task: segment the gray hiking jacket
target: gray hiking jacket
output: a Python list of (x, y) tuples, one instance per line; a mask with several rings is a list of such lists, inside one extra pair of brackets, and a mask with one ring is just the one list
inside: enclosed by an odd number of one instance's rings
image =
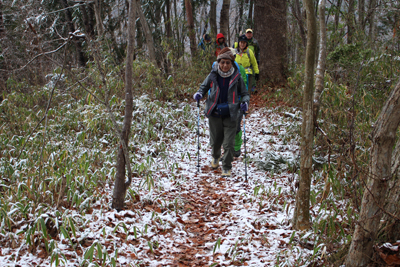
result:
[[(233, 64), (235, 70), (230, 79), (229, 87), (228, 92), (228, 100), (230, 116), (231, 120), (233, 121), (238, 119), (240, 115), (240, 104), (243, 102), (247, 102), (249, 105), (250, 97), (248, 92), (241, 76), (240, 72), (235, 64)], [(210, 117), (218, 103), (220, 92), (217, 79), (218, 75), (218, 64), (214, 64), (211, 72), (203, 82), (200, 86), (198, 93), (204, 96), (209, 92), (206, 102), (205, 113), (206, 117)], [(239, 101), (239, 97), (241, 98)]]

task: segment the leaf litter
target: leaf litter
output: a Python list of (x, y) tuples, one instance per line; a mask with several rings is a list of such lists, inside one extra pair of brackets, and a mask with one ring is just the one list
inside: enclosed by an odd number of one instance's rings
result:
[[(90, 198), (80, 205), (92, 205), (82, 213), (76, 206), (63, 209), (63, 214), (54, 209), (49, 209), (41, 231), (32, 231), (35, 242), (43, 242), (35, 247), (26, 243), (27, 232), (22, 232), (34, 218), (14, 224), (14, 234), (3, 231), (1, 235), (0, 266), (76, 266), (94, 263), (98, 266), (261, 266), (292, 265), (304, 263), (312, 254), (312, 248), (304, 249), (304, 243), (293, 241), (299, 237), (291, 228), (290, 222), (295, 204), (295, 184), (297, 173), (283, 165), (299, 157), (298, 134), (287, 132), (288, 128), (295, 129), (300, 122), (291, 116), (284, 116), (275, 109), (254, 108), (246, 119), (246, 147), (248, 160), (247, 167), (248, 182), (245, 181), (244, 147), (242, 145), (242, 155), (233, 162), (232, 177), (221, 178), (221, 167), (216, 170), (210, 168), (209, 130), (207, 120), (201, 112), (200, 129), (200, 159), (201, 171), (197, 174), (197, 108), (194, 102), (177, 107), (183, 111), (189, 108), (189, 115), (185, 118), (159, 110), (164, 126), (158, 123), (158, 128), (166, 127), (166, 133), (175, 132), (176, 138), (166, 134), (158, 134), (157, 140), (141, 144), (131, 141), (130, 145), (135, 153), (134, 159), (137, 163), (139, 175), (135, 176), (127, 194), (126, 209), (118, 213), (110, 207), (113, 185), (112, 179), (97, 188), (98, 198)], [(276, 154), (279, 160), (276, 168), (257, 168), (258, 164), (266, 158)], [(108, 134), (98, 140), (103, 148), (116, 149)], [(57, 231), (42, 239), (36, 236), (49, 231), (56, 226), (48, 224), (50, 219), (57, 224)], [(155, 134), (143, 131), (144, 127), (133, 130), (132, 136)], [(179, 125), (179, 133), (169, 124), (167, 120), (176, 120)], [(145, 104), (138, 102), (136, 112), (144, 111)], [(112, 177), (112, 167), (108, 176)], [(137, 121), (139, 125), (147, 122)], [(164, 145), (165, 151), (159, 148)], [(52, 246), (51, 250), (45, 246)]]

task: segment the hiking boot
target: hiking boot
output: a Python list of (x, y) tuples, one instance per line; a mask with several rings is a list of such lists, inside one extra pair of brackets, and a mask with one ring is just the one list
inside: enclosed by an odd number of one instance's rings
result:
[(213, 158), (211, 162), (211, 167), (215, 169), (219, 167), (219, 161), (221, 157), (217, 158), (218, 159), (214, 158)]
[(240, 148), (238, 151), (234, 151), (234, 157), (240, 157), (241, 153), (241, 152)]
[(225, 169), (223, 167), (222, 172), (222, 177), (230, 177), (231, 175), (231, 170)]

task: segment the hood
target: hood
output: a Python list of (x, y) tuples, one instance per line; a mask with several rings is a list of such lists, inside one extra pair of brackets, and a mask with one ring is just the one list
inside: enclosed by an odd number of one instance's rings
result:
[(218, 33), (220, 34), (217, 34), (216, 40), (218, 43), (218, 39), (223, 38), (225, 39), (224, 35), (222, 33)]

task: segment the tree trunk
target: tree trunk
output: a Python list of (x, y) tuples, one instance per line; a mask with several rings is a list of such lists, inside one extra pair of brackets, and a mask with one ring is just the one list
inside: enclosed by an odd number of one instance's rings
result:
[(188, 29), (188, 34), (190, 41), (190, 47), (192, 59), (194, 59), (194, 58), (196, 54), (196, 43), (194, 26), (194, 22), (192, 10), (191, 0), (185, 0), (186, 15), (187, 19)]
[(294, 7), (294, 13), (298, 22), (299, 26), (300, 35), (302, 40), (303, 47), (306, 48), (307, 41), (304, 27), (304, 23), (301, 9), (299, 0), (295, 0)]
[(358, 0), (358, 25), (361, 30), (364, 31), (365, 25), (364, 19), (365, 13), (365, 0)]
[(342, 0), (338, 0), (337, 2), (335, 16), (335, 30), (339, 29), (338, 28), (340, 18), (340, 14), (342, 13), (340, 13), (342, 2)]
[(379, 241), (386, 242), (395, 242), (400, 239), (400, 224), (397, 219), (400, 218), (400, 140), (398, 140), (394, 149), (392, 157), (392, 168), (391, 166), (392, 181), (389, 182), (389, 186), (387, 200), (385, 205), (385, 209), (391, 214), (395, 215), (397, 218), (395, 218), (385, 213), (382, 219), (383, 222), (380, 228)]
[[(230, 4), (230, 0), (223, 0), (222, 9), (221, 7), (220, 16), (220, 31), (225, 37), (226, 38), (228, 37), (229, 25)], [(225, 40), (226, 42), (228, 41), (226, 40)]]
[[(75, 46), (76, 52), (76, 56), (79, 66), (84, 67), (86, 64), (86, 59), (84, 54), (82, 51), (82, 49), (80, 41), (75, 38), (73, 40)], [(71, 11), (67, 2), (67, 0), (61, 0), (63, 6), (65, 10), (66, 17), (67, 23), (69, 30), (71, 33), (75, 32), (75, 27), (73, 23), (72, 15)]]
[(101, 0), (95, 0), (95, 4), (94, 7), (95, 11), (96, 25), (98, 35), (101, 36), (104, 34), (104, 28), (102, 19), (101, 14), (102, 10), (101, 5)]
[(250, 0), (249, 3), (249, 10), (248, 23), (248, 27), (251, 28), (252, 28), (254, 24), (253, 19), (253, 12), (254, 0)]
[(239, 10), (238, 17), (239, 15), (238, 24), (238, 35), (241, 35), (239, 34), (244, 33), (245, 29), (243, 29), (243, 20), (244, 4), (244, 0), (239, 0)]
[(166, 24), (165, 22), (166, 34), (167, 38), (172, 38), (172, 34), (171, 19), (171, 4), (170, 0), (166, 0), (165, 2), (166, 10)]
[(212, 36), (216, 36), (217, 32), (217, 28), (216, 15), (216, 8), (217, 0), (211, 0), (210, 3), (210, 24), (211, 32)]
[(320, 105), (321, 103), (320, 98), (322, 93), (324, 89), (324, 75), (326, 67), (326, 29), (325, 18), (326, 0), (320, 0), (319, 7), (320, 41), (319, 53), (317, 69), (315, 83), (315, 88), (313, 106), (313, 118), (314, 126), (317, 127), (317, 121)]
[(156, 58), (156, 56), (154, 44), (153, 37), (148, 23), (141, 7), (140, 1), (136, 0), (137, 1), (130, 1), (136, 6), (134, 7), (140, 19), (141, 25), (145, 35), (147, 47), (148, 49), (150, 61), (154, 63), (153, 64), (157, 65)]
[(3, 38), (5, 35), (5, 30), (3, 18), (3, 5), (2, 0), (0, 0), (0, 38)]
[[(133, 105), (133, 96), (132, 92), (133, 86), (133, 59), (134, 51), (135, 31), (136, 7), (135, 0), (130, 0), (128, 20), (128, 40), (126, 61), (125, 80), (125, 112), (122, 131), (120, 140), (127, 148), (129, 138), (132, 119)], [(125, 166), (129, 167), (129, 172), (131, 174), (129, 162), (130, 161), (129, 157), (128, 148), (124, 153), (123, 144), (120, 144), (117, 157), (116, 172), (115, 182), (113, 194), (113, 200), (112, 207), (117, 210), (122, 210), (124, 207), (124, 202), (127, 189), (130, 185), (132, 176), (128, 175), (128, 180), (125, 182)]]
[(376, 4), (376, 0), (370, 0), (370, 4), (368, 14), (368, 20), (370, 24), (369, 31), (369, 35), (371, 44), (373, 44), (375, 39), (376, 30), (375, 15)]
[(354, 232), (348, 255), (346, 259), (346, 267), (361, 266), (366, 266), (370, 263), (373, 252), (373, 246), (376, 240), (379, 224), (383, 213), (381, 209), (385, 203), (386, 195), (388, 186), (391, 176), (391, 164), (392, 152), (396, 137), (396, 132), (400, 123), (400, 81), (388, 98), (375, 124), (372, 134), (372, 145), (368, 179), (366, 187), (364, 191), (359, 220)]
[(293, 221), (293, 227), (298, 230), (305, 230), (311, 228), (309, 211), (310, 203), (310, 189), (312, 170), (313, 138), (314, 127), (313, 126), (313, 101), (314, 69), (317, 40), (317, 30), (314, 12), (313, 0), (304, 0), (304, 5), (306, 10), (308, 35), (307, 42), (305, 68), (304, 83), (303, 108), (302, 137), (301, 146), (300, 178), (298, 191), (296, 197), (296, 203)]
[(286, 33), (287, 29), (286, 24), (287, 24), (286, 13), (286, 1), (276, 0), (255, 0), (255, 4), (254, 6), (255, 12), (254, 16), (255, 22), (254, 32), (260, 46), (260, 63), (259, 67), (260, 71), (260, 80), (267, 80), (272, 83), (284, 83), (286, 79), (287, 65), (287, 50)]
[(353, 39), (354, 27), (354, 15), (355, 9), (354, 4), (355, 6), (355, 1), (353, 0), (349, 0), (348, 3), (348, 13), (346, 17), (347, 23), (347, 44), (351, 44)]

